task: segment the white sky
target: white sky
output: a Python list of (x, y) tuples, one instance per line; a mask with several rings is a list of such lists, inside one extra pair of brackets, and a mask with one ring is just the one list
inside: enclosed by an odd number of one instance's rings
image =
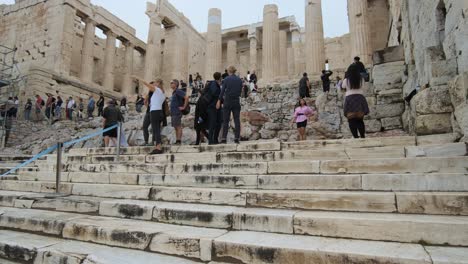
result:
[[(196, 29), (200, 32), (205, 32), (207, 27), (208, 13), (209, 8), (216, 7), (222, 10), (223, 29), (261, 21), (263, 16), (263, 5), (274, 3), (279, 6), (280, 17), (295, 15), (297, 20), (302, 27), (304, 24), (304, 0), (169, 0), (172, 4), (182, 12), (189, 18)], [(90, 0), (93, 4), (102, 6), (136, 29), (138, 37), (146, 43), (149, 23), (149, 19), (145, 14), (147, 0)], [(326, 37), (334, 37), (342, 35), (349, 32), (347, 13), (347, 0), (322, 0), (324, 27)], [(12, 4), (15, 0), (0, 0), (0, 4)]]

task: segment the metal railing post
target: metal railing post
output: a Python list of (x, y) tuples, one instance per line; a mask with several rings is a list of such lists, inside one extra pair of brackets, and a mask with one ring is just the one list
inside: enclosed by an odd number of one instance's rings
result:
[(122, 135), (121, 128), (122, 130), (122, 123), (119, 122), (118, 124), (117, 131), (117, 140), (116, 157), (116, 162), (119, 162), (120, 158), (121, 139)]
[(62, 150), (63, 144), (64, 143), (61, 142), (57, 143), (57, 155), (56, 174), (56, 194), (59, 194), (60, 192), (61, 173), (62, 169)]

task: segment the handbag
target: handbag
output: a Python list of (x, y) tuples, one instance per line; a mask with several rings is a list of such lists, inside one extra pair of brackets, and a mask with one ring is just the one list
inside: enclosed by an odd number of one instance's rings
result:
[(346, 116), (348, 120), (353, 119), (362, 119), (360, 120), (364, 119), (365, 113), (363, 112), (348, 112)]

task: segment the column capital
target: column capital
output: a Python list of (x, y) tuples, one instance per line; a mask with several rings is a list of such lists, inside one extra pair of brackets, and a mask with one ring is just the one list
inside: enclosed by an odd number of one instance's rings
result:
[(253, 26), (249, 28), (248, 33), (248, 39), (252, 39), (253, 38), (257, 39), (257, 31), (256, 27)]
[(126, 40), (121, 43), (127, 48), (133, 48), (134, 46), (134, 45), (131, 41), (127, 40)]
[(162, 20), (159, 16), (159, 15), (155, 13), (150, 15), (149, 14), (150, 19), (150, 23), (153, 24), (161, 25), (162, 24)]
[(112, 38), (110, 37), (117, 38), (118, 35), (115, 33), (110, 29), (106, 30), (102, 32), (108, 37), (106, 38)]
[(292, 22), (290, 25), (290, 31), (293, 32), (295, 31), (300, 32), (300, 27), (296, 22)]
[(95, 22), (91, 17), (86, 17), (82, 19), (85, 24), (92, 24), (94, 26), (98, 25), (97, 24), (96, 20)]

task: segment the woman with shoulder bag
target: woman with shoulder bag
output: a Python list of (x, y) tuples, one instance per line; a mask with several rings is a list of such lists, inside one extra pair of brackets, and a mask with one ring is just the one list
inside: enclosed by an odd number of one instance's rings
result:
[(343, 88), (347, 89), (345, 98), (344, 109), (344, 115), (348, 120), (350, 129), (352, 134), (354, 138), (365, 138), (365, 130), (364, 117), (369, 114), (369, 109), (367, 101), (362, 90), (362, 86), (365, 81), (362, 77), (360, 73), (359, 68), (355, 65), (351, 65), (348, 70), (347, 74), (347, 78), (343, 82)]

